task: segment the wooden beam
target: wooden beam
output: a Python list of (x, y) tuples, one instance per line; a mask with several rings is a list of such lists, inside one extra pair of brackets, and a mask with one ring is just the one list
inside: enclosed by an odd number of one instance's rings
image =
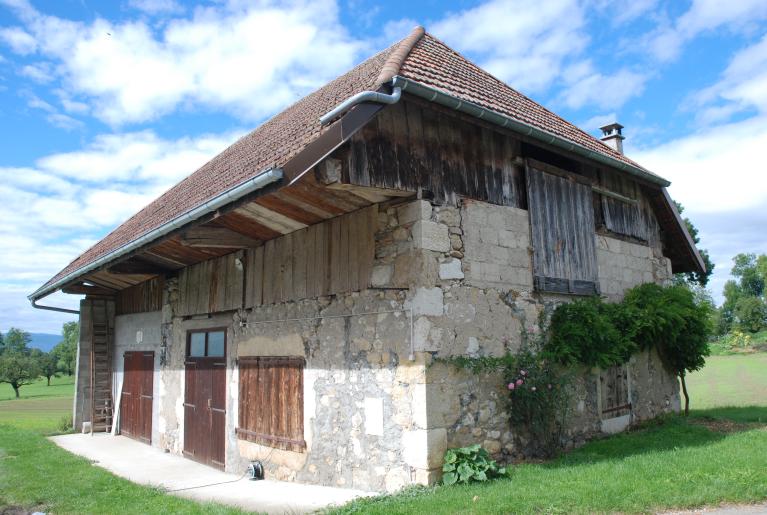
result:
[(185, 246), (192, 247), (225, 248), (247, 248), (259, 245), (259, 241), (229, 229), (222, 227), (199, 226), (187, 230), (182, 233), (180, 237), (181, 244)]
[(172, 269), (162, 266), (158, 264), (145, 261), (128, 260), (108, 267), (107, 271), (112, 274), (141, 275), (163, 275), (172, 271)]
[(115, 294), (115, 290), (97, 286), (90, 286), (80, 283), (62, 288), (62, 292), (68, 294), (77, 294), (95, 296), (111, 296)]

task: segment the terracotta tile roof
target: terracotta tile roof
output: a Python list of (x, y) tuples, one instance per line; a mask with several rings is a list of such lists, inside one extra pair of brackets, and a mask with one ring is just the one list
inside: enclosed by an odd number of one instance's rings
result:
[(319, 117), (350, 96), (375, 87), (382, 67), (391, 53), (398, 47), (398, 43), (368, 59), (348, 72), (295, 103), (239, 140), (137, 213), (73, 261), (49, 281), (46, 286), (130, 242), (270, 167), (279, 167), (328, 128), (320, 126)]
[(555, 134), (615, 159), (639, 166), (632, 161), (513, 89), (475, 65), (418, 27), (402, 41), (366, 60), (355, 68), (295, 103), (232, 145), (129, 219), (73, 261), (49, 281), (41, 290), (109, 253), (116, 250), (270, 167), (280, 167), (327, 129), (319, 124), (319, 117), (347, 98), (359, 92), (377, 88), (397, 72), (403, 76), (496, 111)]
[(427, 32), (413, 48), (401, 66), (399, 75), (437, 89), (456, 97), (508, 116), (532, 126), (542, 129), (587, 148), (646, 171), (643, 167), (509, 86), (465, 58)]

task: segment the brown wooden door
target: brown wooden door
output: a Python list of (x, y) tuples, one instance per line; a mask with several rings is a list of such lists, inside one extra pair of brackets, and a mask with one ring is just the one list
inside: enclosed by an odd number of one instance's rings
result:
[(120, 402), (120, 434), (151, 444), (152, 422), (153, 386), (154, 352), (135, 351), (124, 353), (123, 387)]
[(185, 364), (185, 389), (184, 454), (196, 461), (224, 469), (225, 459), (225, 443), (226, 361), (224, 356), (207, 356), (208, 351), (204, 350), (187, 356)]

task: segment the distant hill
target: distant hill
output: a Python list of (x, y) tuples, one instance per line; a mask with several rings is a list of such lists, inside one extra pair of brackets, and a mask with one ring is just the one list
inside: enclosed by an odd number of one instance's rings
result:
[(57, 334), (37, 333), (30, 333), (31, 339), (29, 346), (31, 348), (36, 348), (46, 352), (50, 351), (53, 347), (62, 341), (62, 336)]

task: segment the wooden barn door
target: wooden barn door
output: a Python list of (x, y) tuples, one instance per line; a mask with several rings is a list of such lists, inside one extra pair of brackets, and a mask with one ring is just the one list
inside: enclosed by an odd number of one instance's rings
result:
[(153, 388), (154, 352), (134, 351), (124, 353), (124, 361), (123, 384), (120, 409), (120, 433), (146, 443), (151, 443), (152, 423)]
[(190, 332), (188, 337), (187, 356), (185, 364), (185, 389), (184, 454), (196, 461), (223, 469), (225, 462), (225, 421), (226, 383), (225, 332), (221, 330)]

